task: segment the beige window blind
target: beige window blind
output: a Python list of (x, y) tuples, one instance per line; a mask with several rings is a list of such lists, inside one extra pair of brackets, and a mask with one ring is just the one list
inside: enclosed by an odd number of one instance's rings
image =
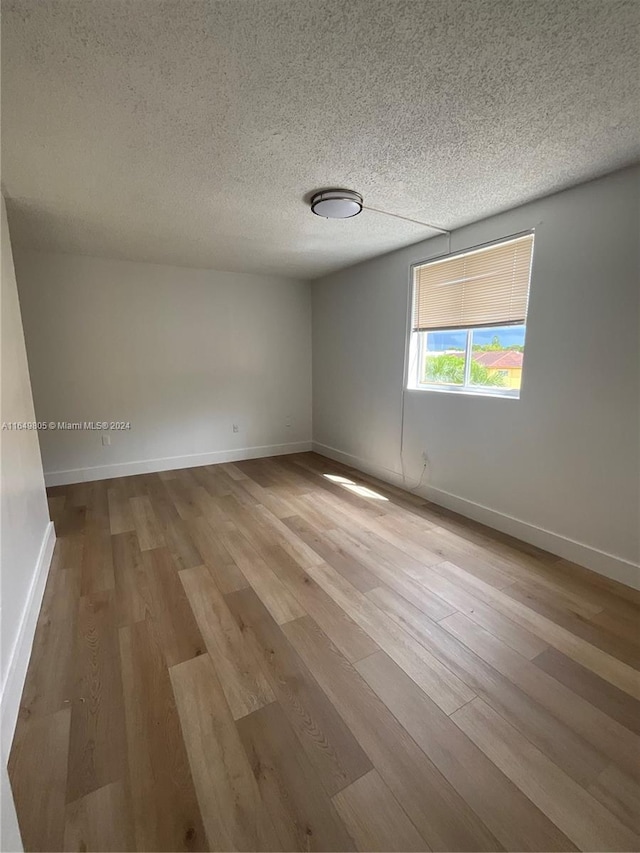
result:
[(414, 294), (413, 331), (421, 331), (519, 324), (526, 320), (533, 246), (533, 233), (479, 249), (419, 266), (414, 269)]

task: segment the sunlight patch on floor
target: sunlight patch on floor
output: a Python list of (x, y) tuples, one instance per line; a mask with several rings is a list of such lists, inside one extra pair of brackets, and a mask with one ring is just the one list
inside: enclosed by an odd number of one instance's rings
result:
[(369, 488), (355, 483), (351, 480), (342, 476), (324, 473), (323, 476), (331, 481), (343, 486), (345, 488), (359, 496), (375, 500), (388, 501), (388, 498)]
[(329, 474), (325, 473), (323, 476), (333, 482), (341, 484), (350, 485), (354, 485), (353, 481), (339, 475)]

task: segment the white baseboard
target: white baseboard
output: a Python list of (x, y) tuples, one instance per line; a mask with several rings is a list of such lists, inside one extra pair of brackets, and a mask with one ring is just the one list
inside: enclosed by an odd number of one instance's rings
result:
[(261, 446), (153, 459), (82, 468), (45, 472), (45, 482), (47, 486), (65, 485), (139, 474), (156, 472), (265, 457), (297, 453), (311, 451), (312, 441), (302, 441), (293, 443)]
[[(428, 500), (481, 523), (522, 540), (633, 588), (640, 589), (640, 565), (511, 516), (475, 502), (430, 486), (424, 486), (414, 492)], [(395, 486), (407, 489), (402, 476), (397, 472), (364, 459), (314, 441), (313, 448), (315, 452), (372, 475)]]
[(44, 534), (27, 599), (22, 615), (17, 637), (10, 656), (4, 683), (2, 687), (1, 710), (1, 743), (2, 755), (5, 759), (9, 752), (15, 729), (27, 670), (31, 653), (38, 618), (41, 606), (56, 539), (53, 521), (49, 522)]

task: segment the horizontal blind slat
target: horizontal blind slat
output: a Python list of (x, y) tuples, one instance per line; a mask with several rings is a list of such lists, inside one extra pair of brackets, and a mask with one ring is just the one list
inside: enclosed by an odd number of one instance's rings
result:
[(525, 236), (453, 257), (424, 264), (414, 269), (414, 296), (413, 329), (417, 331), (524, 323), (526, 319), (533, 245), (533, 233)]

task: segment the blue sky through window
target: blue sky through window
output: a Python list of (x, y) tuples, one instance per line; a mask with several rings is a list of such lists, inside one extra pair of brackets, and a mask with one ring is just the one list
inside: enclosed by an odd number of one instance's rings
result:
[[(491, 343), (493, 338), (497, 335), (503, 348), (515, 345), (524, 345), (525, 331), (524, 326), (507, 326), (503, 327), (486, 328), (474, 330), (474, 336), (473, 341), (475, 345), (487, 345)], [(467, 334), (454, 331), (429, 332), (429, 342), (428, 347), (429, 351), (444, 351), (450, 349), (464, 349)]]

